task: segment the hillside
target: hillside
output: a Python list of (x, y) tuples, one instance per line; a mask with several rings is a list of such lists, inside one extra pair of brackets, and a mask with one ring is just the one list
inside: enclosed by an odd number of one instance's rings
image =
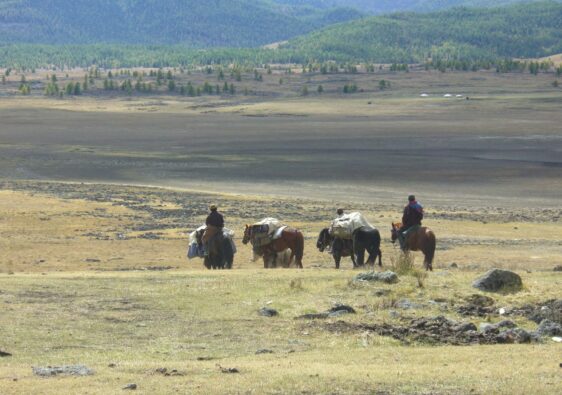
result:
[(360, 12), (347, 8), (321, 10), (308, 7), (284, 6), (265, 0), (209, 0), (204, 2), (196, 0), (168, 0), (164, 3), (154, 0), (10, 0), (0, 2), (0, 44), (24, 43), (43, 44), (80, 44), (109, 43), (153, 45), (158, 44), (180, 44), (192, 47), (253, 47), (294, 37), (327, 25), (360, 17)]
[(379, 0), (375, 1), (371, 0), (275, 0), (277, 3), (295, 6), (302, 6), (304, 5), (319, 8), (327, 8), (343, 6), (352, 7), (367, 13), (376, 14), (385, 14), (404, 11), (408, 11), (425, 12), (436, 11), (459, 6), (476, 7), (492, 7), (508, 5), (519, 3), (530, 3), (538, 0), (496, 0), (492, 1), (486, 0)]
[(330, 59), (343, 61), (352, 59), (387, 63), (394, 62), (422, 62), (430, 58), (468, 60), (508, 58), (518, 57), (525, 58), (536, 58), (562, 52), (562, 5), (554, 2), (541, 2), (529, 4), (487, 9), (454, 8), (450, 10), (425, 14), (403, 13), (365, 18), (361, 20), (335, 25), (293, 40), (281, 47), (320, 60)]

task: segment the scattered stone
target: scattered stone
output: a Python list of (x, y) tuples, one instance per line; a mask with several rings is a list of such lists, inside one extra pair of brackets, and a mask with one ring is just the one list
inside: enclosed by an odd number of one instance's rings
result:
[(501, 344), (530, 343), (532, 338), (530, 333), (529, 333), (523, 329), (519, 328), (513, 328), (502, 332), (497, 335), (496, 338), (497, 343)]
[(518, 315), (523, 316), (539, 325), (545, 318), (549, 320), (562, 325), (562, 299), (553, 299), (534, 305), (528, 304), (519, 308), (515, 308), (509, 313), (512, 315)]
[(324, 319), (328, 318), (330, 313), (328, 312), (324, 312), (322, 313), (310, 313), (295, 317), (295, 319), (305, 319), (309, 320), (314, 319)]
[[(562, 341), (562, 337), (552, 337), (552, 339), (554, 342), (561, 343)], [(561, 366), (559, 367), (562, 367), (562, 363)]]
[(255, 354), (259, 355), (262, 354), (273, 354), (274, 352), (273, 350), (267, 349), (260, 349), (258, 350), (257, 350)]
[(373, 294), (374, 296), (381, 297), (389, 295), (391, 292), (391, 290), (385, 289), (378, 289), (373, 292)]
[(218, 366), (222, 373), (232, 374), (235, 373), (240, 373), (240, 371), (236, 368), (224, 368), (219, 365)]
[(0, 350), (0, 357), (8, 357), (12, 356), (12, 354), (4, 351), (2, 350)]
[(499, 269), (492, 269), (483, 276), (475, 280), (472, 285), (473, 287), (487, 292), (510, 291), (519, 291), (523, 286), (521, 278), (518, 274), (507, 270)]
[(457, 269), (458, 268), (458, 264), (456, 263), (451, 263), (449, 266), (449, 268), (453, 269)]
[(464, 322), (459, 324), (454, 327), (453, 328), (454, 331), (460, 332), (477, 331), (477, 328), (475, 324), (468, 322)]
[(383, 282), (389, 284), (394, 284), (398, 282), (398, 275), (392, 271), (380, 272), (375, 272), (371, 272), (361, 273), (355, 276), (354, 280), (358, 281)]
[(84, 261), (88, 263), (97, 263), (101, 262), (101, 260), (96, 258), (86, 258)]
[(536, 331), (536, 333), (540, 336), (562, 336), (562, 325), (559, 324), (554, 322), (547, 319), (544, 319), (540, 324)]
[(214, 359), (215, 358), (209, 357), (197, 357), (197, 361), (210, 361)]
[(278, 311), (274, 309), (263, 307), (258, 312), (260, 316), (268, 317), (272, 317), (277, 316), (279, 315)]
[(111, 363), (107, 365), (109, 366), (107, 367), (111, 368), (115, 368), (117, 365), (115, 363)]
[(562, 265), (558, 265), (552, 269), (554, 270), (552, 271), (557, 272), (562, 272)]
[(69, 365), (71, 366), (51, 367), (52, 366), (44, 367), (33, 367), (32, 369), (34, 374), (38, 376), (47, 377), (61, 375), (82, 376), (93, 375), (94, 371), (83, 365)]
[(132, 383), (128, 384), (121, 389), (125, 390), (136, 390), (137, 388), (137, 384), (135, 383)]
[(337, 305), (333, 307), (328, 311), (328, 315), (331, 317), (335, 317), (347, 314), (356, 314), (356, 312), (354, 308), (350, 306), (344, 305)]
[(162, 374), (162, 375), (167, 377), (174, 376), (184, 376), (185, 374), (179, 372), (178, 370), (174, 369), (169, 371), (167, 368), (158, 368), (157, 370), (156, 368), (156, 373)]
[(448, 319), (443, 316), (423, 317), (412, 320), (407, 326), (387, 324), (359, 324), (342, 321), (325, 324), (325, 328), (330, 331), (340, 333), (352, 330), (360, 333), (373, 332), (381, 336), (388, 336), (408, 344), (414, 341), (425, 343), (438, 344), (466, 345), (477, 344), (522, 343), (527, 343), (533, 340), (531, 334), (519, 328), (511, 328), (499, 333), (499, 328), (492, 329), (495, 325), (487, 324), (483, 325), (489, 329), (478, 332), (474, 324), (469, 322), (459, 322)]
[(419, 304), (414, 303), (407, 299), (403, 299), (397, 302), (396, 301), (395, 307), (402, 309), (416, 309), (421, 308), (424, 306)]

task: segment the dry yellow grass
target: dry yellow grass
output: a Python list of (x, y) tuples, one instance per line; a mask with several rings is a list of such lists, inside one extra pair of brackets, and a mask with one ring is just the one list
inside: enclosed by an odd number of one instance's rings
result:
[[(423, 290), (414, 276), (403, 276), (398, 285), (354, 284), (349, 281), (355, 274), (346, 260), (343, 264), (345, 270), (335, 271), (330, 257), (314, 251), (315, 236), (322, 222), (295, 221), (307, 234), (305, 270), (259, 270), (260, 263), (249, 263), (249, 248), (240, 246), (234, 271), (212, 272), (201, 270), (201, 261), (185, 262), (185, 229), (166, 229), (162, 240), (93, 240), (84, 233), (113, 234), (143, 220), (142, 213), (106, 202), (60, 198), (49, 194), (6, 190), (0, 192), (0, 225), (2, 257), (0, 261), (0, 348), (14, 355), (0, 360), (0, 394), (119, 393), (126, 383), (137, 383), (139, 393), (153, 394), (182, 393), (514, 393), (560, 393), (559, 344), (549, 343), (533, 345), (451, 346), (403, 345), (396, 340), (366, 332), (331, 332), (324, 329), (324, 322), (294, 320), (299, 314), (322, 312), (338, 302), (353, 306), (359, 314), (327, 320), (354, 323), (386, 322), (399, 325), (404, 322), (388, 313), (395, 300), (408, 299), (426, 306), (418, 310), (399, 311), (399, 316), (411, 318), (443, 314), (459, 320), (453, 306), (476, 291), (469, 286), (478, 273), (493, 264), (534, 271), (530, 273), (520, 270), (526, 288), (517, 294), (493, 295), (497, 306), (518, 306), (560, 297), (561, 275), (536, 269), (550, 269), (554, 258), (560, 260), (560, 249), (535, 246), (532, 251), (502, 247), (501, 240), (509, 241), (524, 231), (531, 239), (554, 240), (560, 235), (560, 224), (500, 224), (445, 220), (429, 222), (444, 239), (463, 233), (462, 237), (483, 237), (499, 244), (453, 248), (437, 253), (437, 268), (457, 261), (461, 270), (438, 270), (425, 278)], [(84, 364), (96, 371), (94, 376), (39, 378), (32, 374), (31, 366)], [(267, 205), (277, 202), (270, 198), (224, 195), (220, 198), (226, 211), (243, 202)], [(179, 206), (140, 188), (116, 187), (147, 200), (156, 207), (175, 209)], [(171, 266), (179, 269), (162, 272), (132, 271), (119, 272), (102, 270), (142, 268), (149, 266)], [(259, 317), (256, 310), (265, 306), (277, 309), (281, 316), (274, 318)], [(386, 241), (383, 248), (387, 268), (395, 251)], [(167, 377), (155, 371), (159, 368), (176, 369), (183, 375)], [(520, 317), (513, 318), (521, 326), (532, 331), (537, 325)], [(366, 212), (372, 219), (396, 215), (390, 211)], [(229, 217), (230, 224), (239, 229), (247, 219)], [(449, 308), (444, 311), (429, 300), (445, 300)], [(240, 369), (238, 374), (222, 374), (220, 367)], [(374, 289), (390, 289), (389, 296), (376, 296)], [(271, 349), (273, 354), (255, 354), (258, 349)], [(477, 324), (487, 318), (470, 318)], [(101, 262), (85, 262), (93, 256)]]

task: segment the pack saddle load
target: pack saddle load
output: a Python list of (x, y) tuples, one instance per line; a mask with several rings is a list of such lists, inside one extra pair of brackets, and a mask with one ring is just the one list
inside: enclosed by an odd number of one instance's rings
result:
[(345, 214), (333, 220), (329, 230), (329, 233), (333, 236), (342, 239), (352, 239), (355, 231), (363, 227), (367, 227), (375, 229), (360, 212), (351, 212), (351, 213)]
[(254, 248), (259, 248), (269, 244), (274, 240), (278, 239), (281, 235), (283, 231), (287, 226), (281, 223), (282, 222), (275, 218), (265, 218), (260, 221), (252, 225), (252, 237), (251, 241)]
[[(200, 239), (206, 229), (206, 224), (198, 228), (194, 231), (190, 233), (189, 237), (188, 258), (191, 259), (198, 257), (199, 258), (203, 258), (205, 253), (203, 245), (198, 243), (198, 238)], [(234, 231), (227, 228), (223, 228), (223, 237), (229, 240), (232, 246), (233, 253), (236, 253), (236, 247), (233, 239), (235, 234)]]

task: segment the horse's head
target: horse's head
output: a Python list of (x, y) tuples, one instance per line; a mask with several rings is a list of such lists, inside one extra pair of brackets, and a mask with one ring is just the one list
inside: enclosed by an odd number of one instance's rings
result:
[(243, 244), (245, 245), (249, 243), (251, 239), (252, 233), (252, 227), (249, 225), (245, 225), (244, 235), (242, 241)]
[(324, 252), (325, 249), (331, 245), (332, 239), (331, 235), (329, 234), (329, 230), (328, 228), (324, 228), (320, 233), (318, 238), (317, 241), (317, 248), (318, 248), (320, 252)]
[(395, 243), (398, 237), (398, 230), (401, 228), (402, 224), (400, 223), (394, 223), (393, 221), (391, 231), (391, 239), (392, 243)]
[(202, 238), (204, 231), (205, 230), (197, 230), (195, 233), (195, 238), (198, 244), (201, 245), (202, 243)]

